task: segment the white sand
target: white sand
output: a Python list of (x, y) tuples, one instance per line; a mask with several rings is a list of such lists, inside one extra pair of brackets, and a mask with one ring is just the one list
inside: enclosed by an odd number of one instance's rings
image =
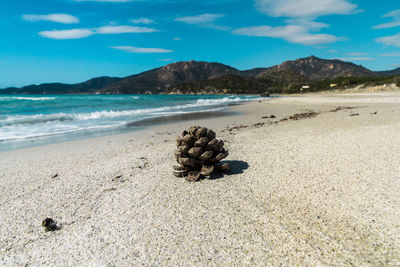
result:
[[(109, 136), (0, 153), (0, 265), (78, 265), (91, 266), (108, 265), (115, 266), (150, 265), (281, 265), (400, 265), (400, 107), (398, 103), (400, 94), (389, 95), (311, 96), (282, 99), (233, 107), (236, 111), (247, 112), (239, 115), (157, 126), (141, 132)], [(223, 138), (230, 153), (228, 159), (233, 167), (233, 174), (216, 179), (190, 183), (171, 175), (176, 134), (193, 123), (217, 129), (217, 137)], [(271, 122), (308, 109), (323, 113), (314, 118), (221, 132), (226, 126), (249, 125), (259, 122)], [(63, 228), (54, 232), (44, 232), (40, 222), (47, 217), (53, 217)], [(356, 109), (328, 112), (338, 106), (356, 106)], [(261, 119), (261, 116), (275, 114), (277, 119)]]

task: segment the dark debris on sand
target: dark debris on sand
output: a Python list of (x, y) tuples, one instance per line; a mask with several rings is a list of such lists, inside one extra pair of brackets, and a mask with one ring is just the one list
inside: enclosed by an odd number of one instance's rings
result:
[(290, 116), (286, 118), (281, 119), (280, 121), (294, 120), (298, 120), (303, 119), (315, 117), (321, 113), (318, 113), (313, 111), (309, 111), (307, 112), (301, 113), (297, 113)]
[(276, 118), (276, 116), (275, 115), (272, 115), (268, 116), (264, 116), (260, 118), (266, 119), (270, 118), (273, 119), (271, 118)]
[(335, 112), (343, 110), (349, 110), (357, 108), (355, 107), (343, 106), (339, 106), (336, 108), (328, 111), (331, 112)]
[[(309, 111), (301, 113), (296, 113), (287, 117), (278, 120), (266, 122), (261, 122), (250, 125), (240, 125), (229, 127), (228, 126), (220, 132), (224, 132), (227, 131), (231, 134), (233, 134), (233, 130), (238, 130), (246, 128), (255, 128), (266, 125), (271, 125), (278, 124), (279, 122), (300, 120), (302, 119), (313, 118), (324, 112), (316, 112), (312, 110)], [(358, 107), (344, 106), (339, 106), (334, 109), (326, 111), (327, 112), (337, 112), (343, 110), (350, 110), (355, 109)], [(274, 115), (266, 116), (260, 117), (264, 119), (269, 118), (276, 118), (275, 114)], [(354, 115), (349, 115), (352, 116), (356, 116)], [(376, 111), (375, 113), (372, 114), (376, 114)]]
[(51, 218), (47, 218), (42, 221), (42, 225), (45, 229), (45, 231), (53, 231), (60, 230), (61, 228), (61, 227), (57, 225), (56, 221), (55, 221)]

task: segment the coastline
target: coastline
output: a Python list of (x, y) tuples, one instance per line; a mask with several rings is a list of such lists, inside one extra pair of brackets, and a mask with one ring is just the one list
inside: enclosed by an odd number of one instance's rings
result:
[(189, 113), (166, 116), (145, 119), (128, 123), (125, 126), (103, 132), (93, 133), (87, 133), (84, 131), (80, 131), (64, 134), (50, 135), (42, 137), (31, 138), (20, 140), (4, 141), (0, 143), (0, 152), (8, 152), (16, 150), (27, 149), (33, 147), (37, 147), (66, 142), (70, 142), (108, 136), (116, 135), (125, 133), (128, 134), (139, 131), (139, 133), (153, 127), (157, 127), (159, 125), (167, 124), (175, 122), (186, 121), (198, 118), (205, 119), (226, 116), (231, 116), (235, 114), (234, 112), (226, 110), (219, 110), (217, 111), (200, 111), (196, 113)]
[[(6, 151), (55, 143), (129, 132), (143, 129), (149, 126), (182, 120), (190, 120), (198, 117), (205, 118), (230, 115), (227, 107), (238, 104), (257, 99), (255, 95), (248, 95), (234, 96), (230, 95), (222, 96), (211, 95), (191, 96), (164, 96), (130, 95), (126, 96), (114, 95), (93, 95), (89, 96), (51, 95), (44, 97), (40, 95), (31, 95), (23, 97), (0, 97), (0, 102), (4, 103), (5, 112), (0, 115), (0, 151)], [(14, 108), (15, 112), (8, 112)], [(40, 105), (46, 107), (41, 109)], [(65, 102), (70, 104), (65, 106)]]
[[(276, 264), (377, 265), (400, 264), (400, 195), (399, 166), (400, 94), (391, 92), (371, 95), (308, 95), (267, 100), (228, 107), (234, 115), (160, 124), (138, 131), (53, 144), (0, 153), (1, 211), (0, 262), (4, 265), (41, 264), (70, 265), (82, 264), (93, 265), (181, 265)], [(232, 174), (191, 184), (171, 174), (176, 135), (193, 124), (203, 125), (216, 130), (218, 137), (223, 139), (231, 155), (226, 159), (232, 163)], [(47, 217), (53, 217), (62, 227), (58, 232), (44, 232), (40, 222)], [(315, 117), (296, 120), (282, 120), (296, 114), (311, 111), (318, 113)], [(342, 105), (353, 109), (336, 109)], [(274, 115), (273, 120), (260, 117)]]

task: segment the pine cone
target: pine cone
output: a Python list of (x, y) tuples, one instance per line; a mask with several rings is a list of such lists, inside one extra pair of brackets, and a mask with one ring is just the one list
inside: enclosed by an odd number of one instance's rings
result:
[(188, 131), (182, 131), (182, 137), (177, 137), (177, 150), (174, 152), (177, 162), (181, 165), (172, 167), (174, 168), (173, 174), (178, 177), (185, 177), (186, 180), (193, 182), (198, 180), (202, 176), (210, 176), (213, 171), (228, 172), (230, 171), (230, 167), (229, 163), (219, 164), (220, 161), (228, 156), (228, 152), (223, 147), (225, 142), (215, 139), (216, 135), (215, 132), (204, 127), (196, 126), (191, 126)]

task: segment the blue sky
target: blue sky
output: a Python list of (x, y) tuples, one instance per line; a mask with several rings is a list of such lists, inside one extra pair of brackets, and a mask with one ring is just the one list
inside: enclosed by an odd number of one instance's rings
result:
[(241, 69), (272, 66), (281, 62), (311, 55), (329, 59), (338, 58), (360, 64), (374, 70), (384, 70), (400, 67), (400, 2), (396, 0), (375, 1), (371, 0), (217, 0), (188, 1), (183, 0), (3, 0), (0, 12), (1, 39), (0, 44), (0, 87), (17, 86), (47, 82), (62, 82), (73, 83), (104, 75), (122, 77), (177, 61), (190, 60), (216, 61)]

